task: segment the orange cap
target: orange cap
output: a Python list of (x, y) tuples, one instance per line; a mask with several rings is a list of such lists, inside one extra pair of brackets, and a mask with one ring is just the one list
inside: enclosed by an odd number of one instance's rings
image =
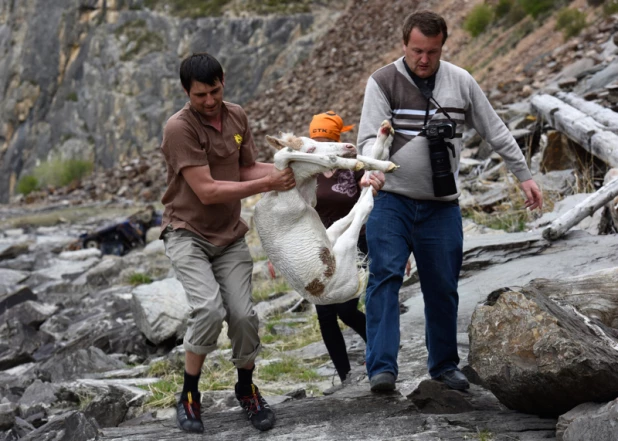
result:
[(310, 138), (325, 137), (331, 139), (336, 142), (340, 142), (340, 135), (342, 132), (346, 132), (352, 129), (355, 125), (344, 126), (342, 118), (333, 111), (331, 109), (330, 111), (316, 115), (314, 115), (309, 127)]

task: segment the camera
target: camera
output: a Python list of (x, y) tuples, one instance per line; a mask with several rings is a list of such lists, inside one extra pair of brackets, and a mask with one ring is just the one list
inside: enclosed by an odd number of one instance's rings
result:
[(428, 138), (432, 138), (441, 137), (447, 139), (451, 139), (455, 137), (456, 131), (456, 123), (449, 121), (444, 121), (437, 123), (431, 123), (424, 128), (425, 136)]
[(451, 170), (451, 166), (449, 156), (449, 148), (454, 158), (455, 156), (455, 150), (453, 144), (445, 140), (455, 138), (456, 132), (456, 123), (452, 121), (440, 121), (425, 126), (421, 133), (424, 136), (428, 139), (430, 152), (430, 161), (432, 169), (432, 177), (434, 193), (434, 197), (443, 197), (458, 193), (454, 176)]

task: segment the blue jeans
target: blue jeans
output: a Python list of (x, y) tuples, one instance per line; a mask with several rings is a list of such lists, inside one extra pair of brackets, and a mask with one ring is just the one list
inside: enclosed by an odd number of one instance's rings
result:
[(414, 200), (397, 194), (381, 191), (375, 199), (374, 207), (368, 220), (366, 232), (370, 259), (370, 275), (366, 295), (367, 337), (366, 362), (369, 379), (380, 372), (390, 372), (397, 376), (398, 372), (397, 359), (400, 341), (399, 294), (408, 257), (412, 251), (416, 261), (425, 307), (425, 334), (428, 353), (428, 373), (434, 378), (447, 371), (457, 368), (459, 361), (456, 343), (458, 299), (457, 284), (462, 263), (463, 247), (462, 219), (459, 206), (454, 203)]

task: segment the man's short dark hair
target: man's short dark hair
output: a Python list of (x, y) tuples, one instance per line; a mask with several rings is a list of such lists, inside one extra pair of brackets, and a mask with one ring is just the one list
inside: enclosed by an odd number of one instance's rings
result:
[(180, 67), (180, 78), (183, 88), (189, 93), (193, 80), (213, 86), (216, 84), (216, 80), (223, 82), (223, 70), (221, 65), (218, 60), (211, 55), (205, 52), (203, 53), (194, 53), (183, 60)]
[(414, 28), (418, 28), (422, 34), (428, 37), (433, 37), (442, 33), (442, 44), (444, 44), (448, 36), (448, 32), (446, 23), (443, 17), (429, 10), (422, 10), (410, 14), (405, 18), (402, 30), (403, 30), (403, 41), (406, 46), (411, 32)]

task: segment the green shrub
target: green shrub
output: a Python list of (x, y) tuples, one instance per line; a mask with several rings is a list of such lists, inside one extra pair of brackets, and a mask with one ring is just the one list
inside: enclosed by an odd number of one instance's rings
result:
[(555, 7), (556, 0), (519, 0), (520, 5), (526, 13), (536, 19), (542, 14), (547, 12)]
[(183, 18), (195, 18), (215, 16), (220, 16), (223, 11), (223, 7), (231, 1), (229, 0), (150, 0), (146, 0), (144, 5), (151, 9), (157, 9), (161, 7), (166, 6), (171, 14)]
[(497, 4), (495, 5), (494, 10), (494, 14), (497, 19), (501, 19), (507, 16), (513, 7), (514, 1), (515, 0), (499, 0)]
[(475, 37), (483, 33), (491, 22), (493, 15), (491, 7), (483, 3), (475, 6), (466, 18), (464, 22), (464, 29), (474, 37)]
[(586, 27), (586, 14), (576, 9), (565, 8), (558, 13), (556, 25), (556, 30), (562, 31), (565, 38), (566, 39), (576, 36)]
[(79, 101), (78, 100), (78, 96), (76, 92), (70, 92), (67, 96), (67, 100), (75, 102)]
[(24, 195), (27, 195), (39, 188), (39, 183), (36, 177), (29, 175), (23, 175), (19, 180), (17, 184), (17, 192)]
[(524, 19), (527, 15), (521, 4), (517, 2), (514, 2), (508, 13), (506, 17), (506, 22), (507, 26), (512, 26), (518, 23)]
[(603, 14), (606, 16), (610, 16), (614, 14), (618, 13), (618, 0), (610, 0), (603, 4)]
[(65, 186), (90, 174), (93, 168), (93, 164), (91, 161), (79, 160), (65, 160), (56, 159), (42, 163), (34, 169), (33, 174), (37, 179), (41, 186), (51, 186), (56, 187)]

